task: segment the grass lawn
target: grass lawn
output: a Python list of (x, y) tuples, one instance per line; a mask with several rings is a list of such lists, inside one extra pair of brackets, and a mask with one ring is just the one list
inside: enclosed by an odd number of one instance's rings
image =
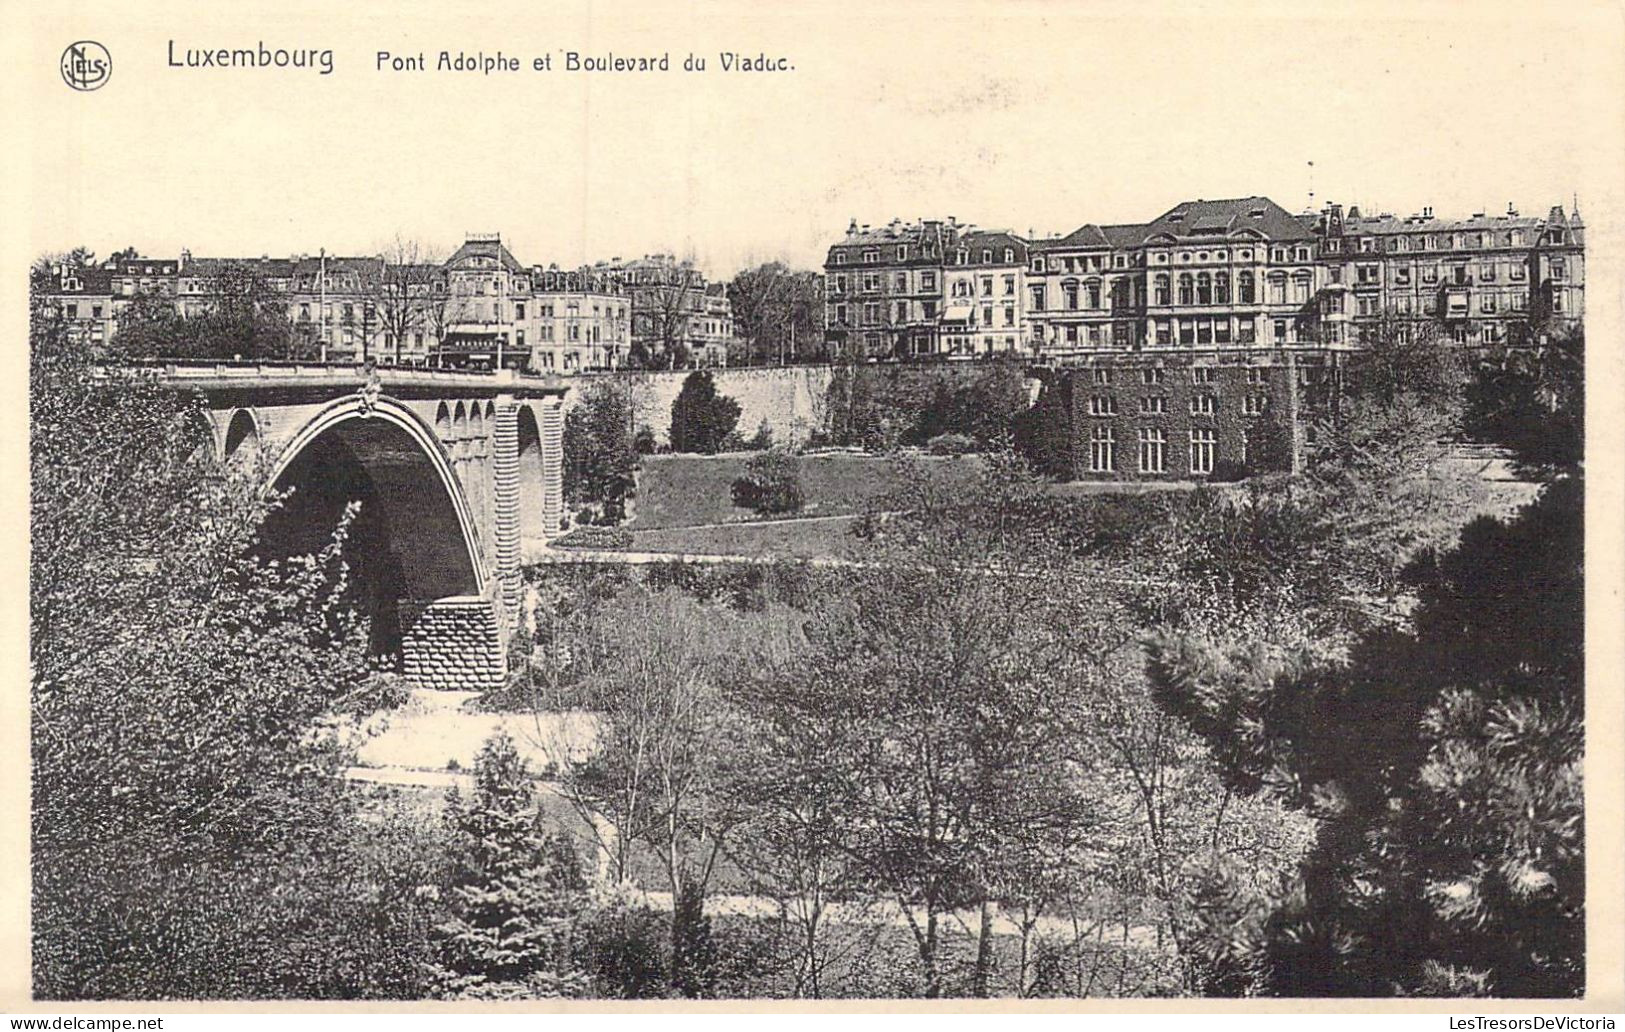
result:
[[(731, 484), (742, 474), (751, 453), (735, 453), (715, 456), (669, 455), (645, 457), (639, 479), (634, 520), (626, 526), (633, 531), (649, 531), (755, 519), (754, 514), (731, 503)], [(899, 483), (891, 458), (849, 454), (805, 455), (799, 459), (806, 504), (801, 516), (824, 516), (862, 513), (871, 501), (892, 491)], [(922, 457), (922, 461), (967, 478), (974, 476), (978, 461), (973, 457)]]

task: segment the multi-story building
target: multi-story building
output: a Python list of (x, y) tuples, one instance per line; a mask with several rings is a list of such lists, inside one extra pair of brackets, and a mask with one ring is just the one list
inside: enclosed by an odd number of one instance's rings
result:
[(1033, 352), (1059, 357), (1101, 349), (1133, 347), (1146, 335), (1132, 300), (1143, 297), (1142, 256), (1137, 250), (1144, 237), (1143, 225), (1094, 225), (1090, 223), (1061, 238), (1036, 242), (1030, 246), (1028, 326), (1022, 338)]
[(83, 267), (61, 261), (34, 275), (32, 286), (47, 313), (63, 319), (68, 337), (98, 350), (111, 341), (116, 331), (115, 295), (112, 271), (104, 267), (94, 266)]
[(585, 270), (564, 270), (532, 268), (529, 278), (527, 298), (515, 301), (516, 346), (529, 348), (531, 369), (541, 372), (574, 372), (592, 369), (615, 369), (624, 366), (631, 349), (631, 303), (619, 284), (606, 275)]
[(959, 226), (951, 220), (905, 223), (898, 220), (877, 229), (852, 222), (844, 238), (829, 249), (825, 266), (826, 342), (835, 353), (867, 358), (901, 358), (939, 354), (943, 330), (945, 250), (958, 235)]
[[(983, 357), (1020, 348), (1025, 336), (1026, 275), (1029, 247), (1027, 241), (1008, 232), (968, 230), (954, 234), (945, 253), (942, 281), (945, 292), (941, 310), (941, 333), (937, 349), (950, 357)], [(921, 299), (922, 309), (931, 307), (931, 299)]]
[(1431, 208), (1403, 219), (1390, 214), (1364, 215), (1352, 207), (1345, 218), (1340, 205), (1330, 204), (1320, 214), (1315, 223), (1324, 274), (1320, 307), (1328, 341), (1366, 343), (1387, 332), (1406, 338), (1430, 331), (1461, 345), (1526, 344), (1553, 327), (1580, 322), (1583, 312), (1584, 268), (1584, 225), (1578, 213), (1568, 215), (1561, 206), (1553, 207), (1545, 219), (1521, 216), (1511, 204), (1502, 215), (1475, 214), (1466, 219), (1448, 220), (1435, 217)]
[(644, 360), (674, 360), (674, 352), (686, 353), (685, 363), (692, 366), (725, 364), (728, 347), (733, 343), (733, 319), (730, 301), (722, 284), (709, 284), (701, 271), (690, 262), (668, 254), (655, 254), (624, 262), (618, 257), (583, 270), (599, 276), (622, 290), (631, 303), (631, 343)]
[(1425, 326), (1463, 345), (1515, 343), (1551, 324), (1578, 321), (1583, 305), (1584, 226), (1579, 217), (1555, 207), (1545, 219), (1505, 215), (1438, 220), (1430, 209), (1409, 218), (1366, 216), (1330, 204), (1320, 213), (1294, 215), (1266, 197), (1182, 201), (1147, 224), (1085, 225), (1062, 237), (1034, 241), (960, 226), (953, 220), (850, 227), (825, 261), (826, 321), (830, 343), (867, 357), (983, 356), (1021, 346), (1041, 361), (1066, 363), (1090, 354), (1155, 350), (1356, 347), (1390, 326), (1409, 335)]

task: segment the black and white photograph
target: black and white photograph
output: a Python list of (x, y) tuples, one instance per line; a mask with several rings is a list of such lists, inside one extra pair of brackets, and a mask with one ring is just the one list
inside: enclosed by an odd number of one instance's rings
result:
[(1617, 5), (1002, 2), (565, 4), (298, 3), (1, 5), (8, 136), (4, 161), (13, 399), (6, 768), (6, 1010), (70, 1015), (91, 1004), (456, 1003), (459, 1011), (733, 1001), (745, 1009), (885, 1001), (893, 1009), (1226, 1001), (1342, 1008), (1384, 1000), (1402, 1012), (1582, 1014), (1621, 1010), (1620, 706), (1619, 245), (1625, 194), (1625, 22)]

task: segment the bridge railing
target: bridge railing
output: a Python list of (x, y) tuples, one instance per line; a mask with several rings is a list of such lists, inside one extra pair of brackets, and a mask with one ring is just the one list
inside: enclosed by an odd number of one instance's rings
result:
[(559, 380), (558, 376), (526, 373), (512, 368), (484, 370), (431, 368), (422, 366), (286, 360), (157, 359), (148, 361), (135, 360), (115, 364), (120, 368), (152, 372), (173, 380), (232, 380), (293, 379), (314, 382), (338, 380), (347, 382), (363, 380), (373, 371), (383, 380), (392, 383), (449, 383), (476, 380), (483, 384), (526, 383), (551, 383)]

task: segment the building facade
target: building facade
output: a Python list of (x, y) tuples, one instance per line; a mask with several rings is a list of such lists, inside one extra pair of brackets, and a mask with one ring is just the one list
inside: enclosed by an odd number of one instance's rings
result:
[(611, 285), (629, 300), (631, 313), (630, 348), (642, 362), (678, 364), (691, 367), (725, 365), (729, 347), (734, 344), (733, 314), (724, 283), (710, 283), (693, 263), (668, 254), (654, 254), (627, 261), (616, 257), (583, 270)]
[(1462, 345), (1518, 344), (1582, 319), (1584, 297), (1584, 225), (1579, 215), (1555, 206), (1545, 218), (1522, 217), (1511, 206), (1505, 215), (1437, 219), (1430, 209), (1408, 218), (1363, 215), (1333, 204), (1316, 213), (1292, 214), (1265, 196), (1180, 202), (1146, 224), (1083, 225), (1065, 236), (1036, 240), (959, 225), (954, 219), (860, 227), (854, 220), (825, 262), (826, 334), (832, 347), (867, 358), (980, 357), (1017, 349), (1038, 362), (1067, 364), (1095, 354), (1169, 350), (1357, 347), (1383, 334), (1434, 334)]

